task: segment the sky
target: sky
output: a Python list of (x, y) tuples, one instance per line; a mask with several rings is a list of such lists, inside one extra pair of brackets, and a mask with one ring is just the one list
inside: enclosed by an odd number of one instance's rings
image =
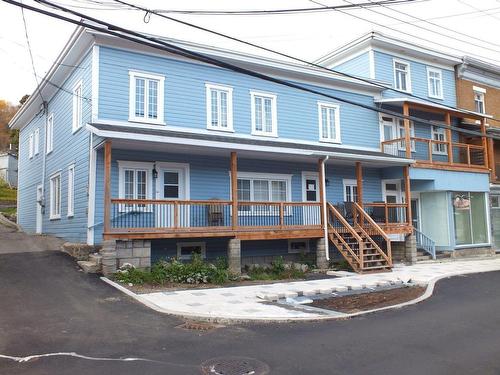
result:
[[(469, 55), (500, 64), (500, 0), (418, 0), (409, 3), (382, 7), (285, 15), (260, 15), (256, 16), (175, 14), (171, 16), (310, 61), (314, 60), (372, 30), (458, 56)], [(15, 104), (24, 94), (31, 94), (37, 85), (31, 63), (21, 10), (0, 0), (0, 99), (5, 99)], [(144, 22), (144, 13), (126, 9), (118, 9), (113, 0), (53, 0), (81, 12), (134, 30), (256, 54), (265, 54), (258, 50), (151, 15), (148, 23)], [(28, 36), (34, 61), (34, 65), (39, 81), (46, 74), (76, 26), (25, 10), (25, 16)], [(167, 1), (149, 0), (125, 0), (152, 9), (185, 10), (260, 10), (320, 7), (311, 0), (254, 0), (250, 1), (234, 0), (171, 0)], [(364, 3), (370, 0), (314, 0), (326, 5), (344, 5), (350, 2)], [(31, 0), (23, 0), (25, 4), (42, 7)]]

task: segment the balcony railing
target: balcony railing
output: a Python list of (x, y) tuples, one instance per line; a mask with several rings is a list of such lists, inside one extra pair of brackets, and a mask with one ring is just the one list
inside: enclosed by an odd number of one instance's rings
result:
[(405, 231), (409, 225), (407, 219), (407, 204), (403, 203), (396, 203), (375, 202), (371, 203), (364, 203), (363, 208), (366, 214), (368, 214), (373, 221), (387, 232), (392, 232)]
[[(451, 142), (451, 153), (447, 152), (450, 145), (447, 141), (442, 141), (424, 138), (414, 137), (410, 137), (410, 146), (412, 157), (419, 162), (434, 164), (454, 165), (460, 167), (486, 167), (486, 155), (485, 148), (479, 145)], [(406, 147), (405, 138), (398, 138), (381, 142), (382, 152), (395, 156), (406, 157)]]
[(123, 231), (130, 232), (192, 232), (265, 229), (321, 229), (320, 202), (237, 202), (237, 220), (233, 223), (233, 202), (220, 200), (146, 200), (111, 199), (110, 231), (119, 232)]

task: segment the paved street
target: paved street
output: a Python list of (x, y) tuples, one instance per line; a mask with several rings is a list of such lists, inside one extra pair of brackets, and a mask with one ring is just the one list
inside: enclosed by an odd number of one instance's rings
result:
[(55, 356), (20, 362), (5, 358), (0, 360), (0, 374), (200, 374), (199, 364), (210, 358), (228, 355), (256, 358), (268, 364), (272, 374), (499, 374), (498, 350), (500, 343), (500, 272), (471, 275), (440, 281), (433, 297), (423, 303), (397, 311), (391, 311), (343, 321), (286, 324), (236, 325), (205, 332), (193, 331), (174, 328), (183, 321), (153, 311), (131, 300), (93, 276), (86, 275), (79, 271), (70, 257), (59, 252), (5, 254), (0, 256), (0, 355), (22, 357), (37, 354), (75, 352), (79, 355), (102, 358), (143, 358), (158, 362), (134, 361), (109, 361), (63, 356)]

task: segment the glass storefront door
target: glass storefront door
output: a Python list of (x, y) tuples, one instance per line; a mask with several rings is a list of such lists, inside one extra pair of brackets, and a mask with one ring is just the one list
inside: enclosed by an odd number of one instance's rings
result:
[(487, 212), (485, 197), (485, 193), (452, 192), (452, 201), (454, 217), (455, 239), (456, 245), (464, 245), (488, 243)]

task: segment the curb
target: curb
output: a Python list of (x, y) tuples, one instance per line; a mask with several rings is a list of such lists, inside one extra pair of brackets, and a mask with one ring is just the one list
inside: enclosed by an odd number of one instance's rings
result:
[(158, 312), (183, 318), (193, 319), (210, 322), (227, 324), (244, 323), (282, 323), (305, 322), (310, 322), (330, 320), (342, 320), (383, 311), (398, 309), (417, 304), (431, 297), (434, 291), (436, 283), (441, 280), (462, 275), (487, 273), (490, 272), (499, 272), (500, 269), (496, 269), (477, 271), (465, 271), (455, 272), (431, 278), (427, 283), (422, 285), (427, 285), (426, 291), (420, 296), (412, 300), (398, 304), (354, 313), (343, 313), (335, 312), (335, 315), (331, 315), (312, 317), (281, 318), (267, 317), (252, 318), (237, 316), (215, 317), (211, 315), (200, 313), (195, 314), (187, 313), (161, 308), (126, 288), (105, 277), (101, 277), (102, 280), (130, 297), (152, 309)]

